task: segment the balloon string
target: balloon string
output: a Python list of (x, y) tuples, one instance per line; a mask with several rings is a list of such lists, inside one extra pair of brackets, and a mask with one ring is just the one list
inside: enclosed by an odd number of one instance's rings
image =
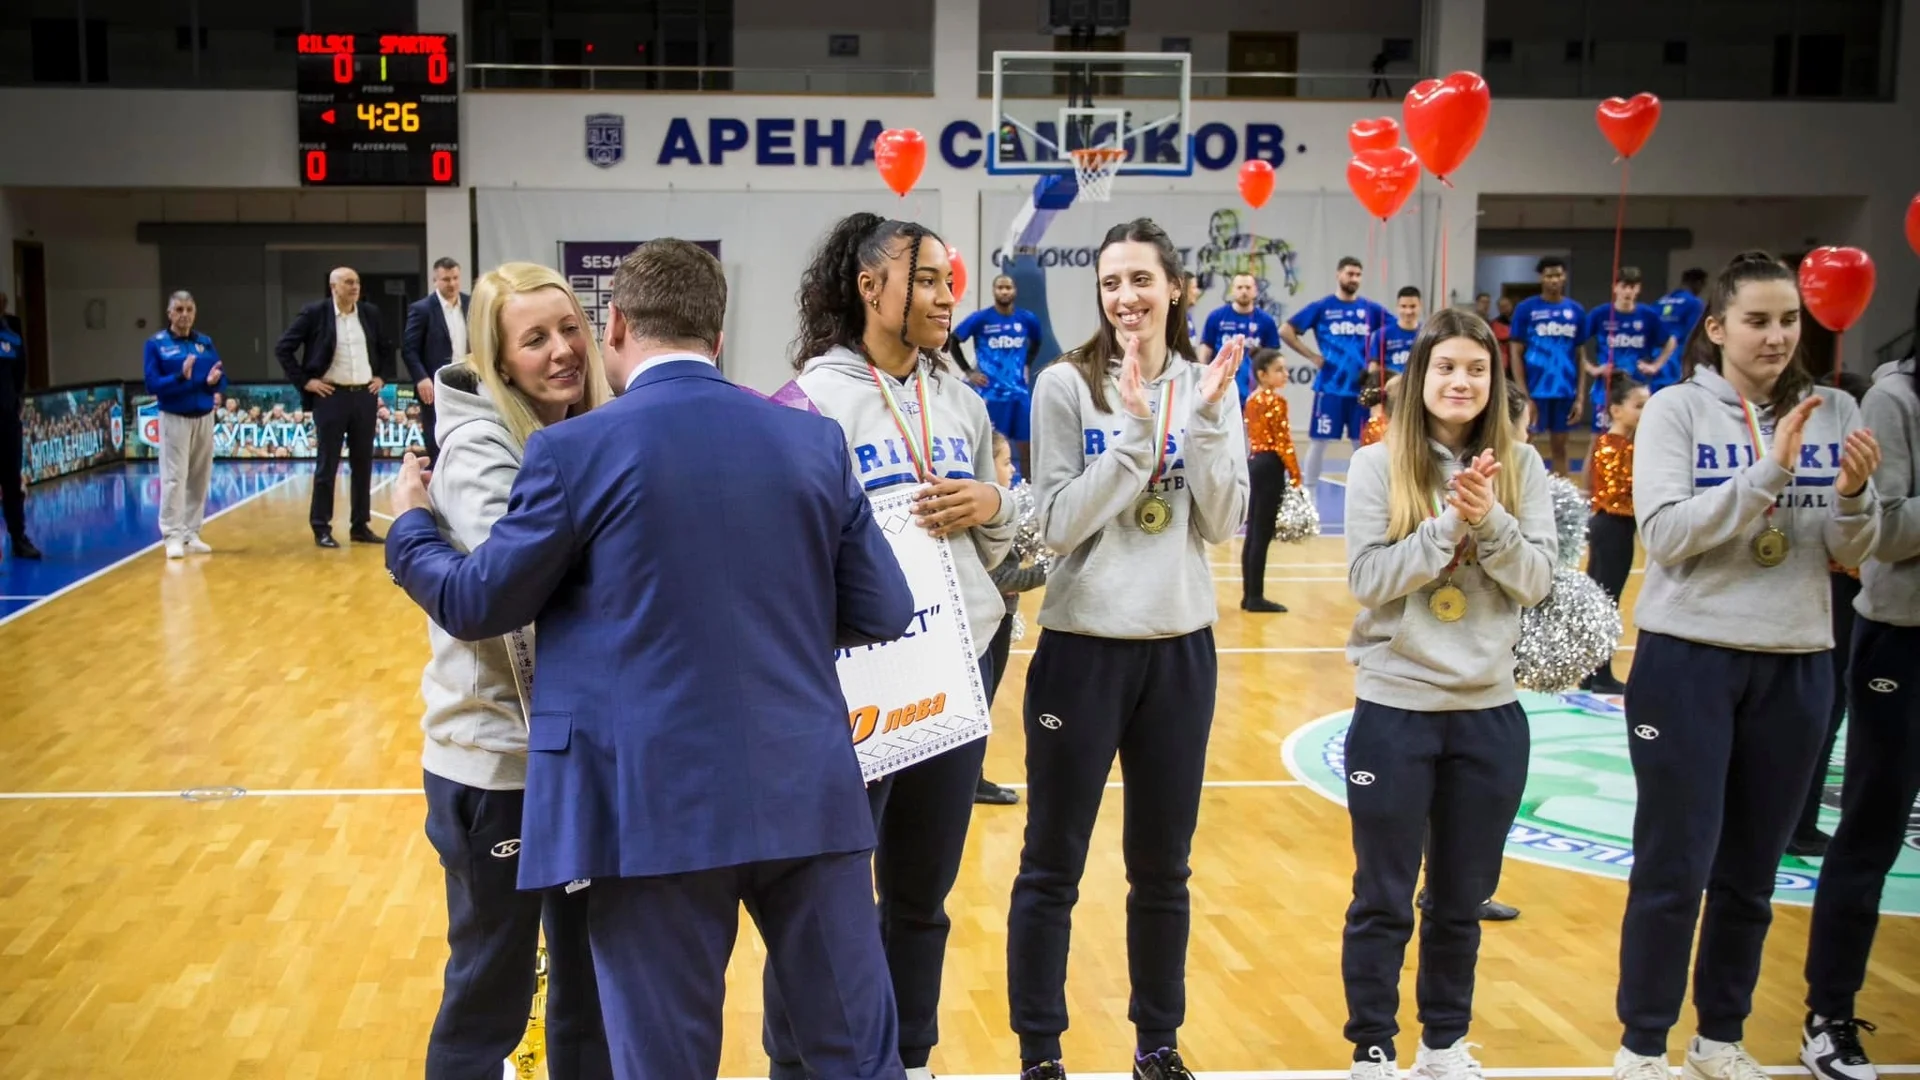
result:
[(1437, 305), (1450, 306), (1451, 302), (1447, 286), (1449, 238), (1448, 233), (1446, 204), (1443, 196), (1441, 201), (1440, 218), (1441, 244), (1440, 261), (1440, 290)]
[(1841, 375), (1843, 367), (1842, 338), (1844, 330), (1834, 332), (1834, 348), (1832, 366), (1832, 385), (1838, 388), (1841, 384)]
[[(1374, 267), (1384, 283), (1384, 267), (1376, 264), (1376, 255), (1379, 245), (1377, 241), (1380, 234), (1384, 229), (1385, 219), (1370, 219), (1368, 224), (1366, 265)], [(1365, 348), (1370, 352), (1372, 347), (1371, 333)], [(1373, 358), (1367, 357), (1368, 366), (1371, 367)], [(1382, 374), (1379, 384), (1384, 385), (1384, 377)], [(1364, 300), (1364, 288), (1361, 295)]]
[[(1622, 159), (1621, 188), (1617, 205), (1616, 226), (1614, 242), (1612, 278), (1609, 285), (1610, 295), (1614, 285), (1618, 284), (1623, 237), (1625, 205), (1627, 196), (1630, 161)], [(1602, 375), (1603, 383), (1610, 385), (1613, 372), (1613, 344), (1614, 332), (1617, 326), (1618, 308), (1609, 295), (1608, 329)]]
[[(1390, 274), (1389, 261), (1391, 246), (1387, 233), (1388, 223), (1384, 218), (1382, 222), (1380, 251), (1382, 290), (1383, 295), (1393, 292)], [(1385, 331), (1387, 323), (1383, 320), (1379, 335), (1380, 353), (1377, 359), (1378, 365), (1378, 385), (1383, 394), (1387, 373)], [(1370, 317), (1364, 321), (1371, 325)]]

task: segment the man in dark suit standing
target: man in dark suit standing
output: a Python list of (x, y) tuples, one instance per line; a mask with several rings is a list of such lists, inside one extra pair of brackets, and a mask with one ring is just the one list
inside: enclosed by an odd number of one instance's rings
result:
[(408, 306), (402, 346), (402, 358), (415, 385), (420, 411), (427, 460), (430, 464), (437, 459), (438, 445), (435, 437), (434, 374), (448, 363), (465, 357), (469, 351), (467, 319), (469, 296), (461, 291), (461, 272), (459, 264), (451, 258), (442, 257), (433, 264), (434, 292)]
[(347, 442), (351, 481), (351, 540), (364, 543), (384, 542), (371, 528), (370, 495), (373, 444), (376, 432), (380, 390), (392, 372), (393, 350), (376, 307), (360, 300), (361, 282), (353, 268), (339, 267), (329, 274), (330, 297), (303, 307), (276, 345), (275, 353), (289, 380), (303, 390), (303, 406), (313, 415), (318, 446), (309, 519), (317, 545), (326, 548), (338, 548), (331, 531), (335, 504), (334, 488), (343, 436)]
[(609, 381), (625, 390), (615, 403), (533, 434), (505, 514), (471, 555), (458, 554), (435, 528), (418, 458), (407, 456), (386, 561), (396, 580), (438, 625), (462, 640), (481, 640), (534, 622), (540, 643), (532, 689), (519, 887), (538, 890), (588, 881), (591, 943), (615, 1069), (620, 1078), (715, 1076), (720, 1060), (725, 973), (743, 902), (766, 940), (810, 1072), (824, 1080), (902, 1076), (891, 985), (873, 906), (870, 859), (875, 836), (836, 666), (836, 650), (886, 642), (904, 634), (916, 613), (910, 589), (856, 477), (839, 426), (825, 418), (775, 404), (730, 383), (717, 370), (727, 285), (717, 259), (690, 242), (655, 239), (628, 256), (615, 275), (605, 354)]

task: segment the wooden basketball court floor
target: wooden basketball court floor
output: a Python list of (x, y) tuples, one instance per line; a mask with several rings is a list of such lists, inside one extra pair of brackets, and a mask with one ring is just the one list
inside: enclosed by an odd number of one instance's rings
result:
[[(421, 826), (418, 677), (427, 652), (423, 615), (388, 581), (379, 549), (317, 550), (308, 540), (305, 470), (207, 525), (215, 557), (169, 563), (153, 549), (0, 626), (0, 846), (0, 1077), (417, 1077), (445, 958), (443, 879)], [(1348, 1063), (1338, 951), (1353, 862), (1343, 807), (1301, 783), (1282, 763), (1282, 741), (1305, 723), (1352, 706), (1352, 675), (1340, 649), (1352, 614), (1337, 537), (1275, 548), (1268, 591), (1293, 611), (1255, 618), (1238, 611), (1237, 546), (1218, 549), (1220, 685), (1201, 821), (1195, 843), (1186, 1056), (1204, 1076), (1341, 1077)], [(1625, 882), (1509, 859), (1498, 895), (1523, 917), (1485, 928), (1472, 1039), (1494, 1075), (1604, 1076), (1619, 1039), (1612, 1002)], [(943, 1076), (1010, 1075), (1018, 1066), (1006, 1015), (1004, 924), (1025, 807), (978, 807), (957, 889), (935, 1069)], [(1096, 835), (1074, 927), (1066, 1059), (1075, 1076), (1125, 1073), (1130, 1060), (1117, 772)], [(1885, 919), (1859, 1012), (1883, 1024), (1867, 1048), (1882, 1065), (1920, 1062), (1920, 928), (1912, 918)], [(1779, 904), (1747, 1039), (1762, 1063), (1792, 1074), (1796, 1066), (1808, 909)], [(766, 1075), (758, 1038), (760, 943), (747, 929), (730, 972), (723, 1077)], [(988, 775), (1005, 783), (1022, 781), (1019, 706), (1030, 638), (1018, 644), (996, 709)], [(1409, 1063), (1417, 1036), (1410, 949), (1399, 1053)], [(1677, 1056), (1693, 1015), (1689, 1006), (1672, 1041)]]

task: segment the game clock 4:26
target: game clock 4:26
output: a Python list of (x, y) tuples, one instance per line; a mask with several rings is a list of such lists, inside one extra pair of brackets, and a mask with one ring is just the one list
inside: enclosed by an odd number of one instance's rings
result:
[(315, 34), (299, 35), (297, 89), (300, 175), (303, 186), (410, 186), (453, 187), (459, 184), (459, 109), (456, 37), (438, 34)]

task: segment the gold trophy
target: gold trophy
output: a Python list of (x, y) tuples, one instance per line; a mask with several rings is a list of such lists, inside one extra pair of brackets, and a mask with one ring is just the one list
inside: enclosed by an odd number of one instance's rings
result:
[(545, 1052), (544, 1017), (547, 996), (548, 954), (544, 946), (538, 949), (536, 961), (536, 990), (532, 1003), (527, 1031), (509, 1059), (515, 1077), (519, 1080), (537, 1080), (546, 1076), (544, 1065)]

